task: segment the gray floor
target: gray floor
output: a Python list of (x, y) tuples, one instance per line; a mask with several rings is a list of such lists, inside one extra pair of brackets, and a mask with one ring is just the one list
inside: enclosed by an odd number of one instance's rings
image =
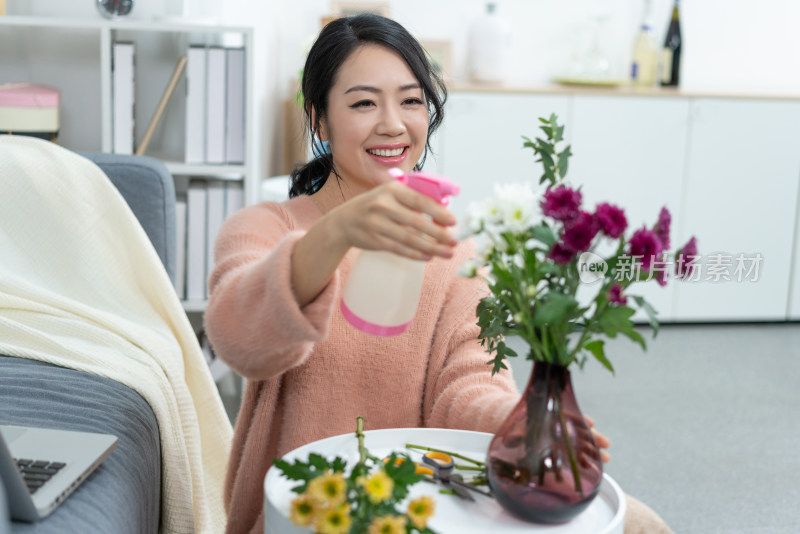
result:
[[(626, 491), (654, 508), (677, 534), (800, 534), (800, 345), (800, 323), (787, 324), (664, 325), (654, 341), (648, 329), (640, 329), (649, 344), (646, 352), (625, 338), (606, 341), (606, 352), (617, 372), (613, 375), (592, 360), (583, 370), (573, 370), (573, 382), (582, 411), (595, 419), (597, 428), (611, 439), (611, 461), (605, 469)], [(232, 421), (238, 409), (238, 383), (223, 383), (219, 386)], [(532, 364), (521, 357), (511, 362), (518, 385), (523, 390)], [(509, 340), (522, 356), (526, 353), (525, 345), (516, 340)]]
[[(664, 325), (655, 341), (648, 336), (648, 352), (624, 338), (607, 341), (606, 353), (617, 371), (615, 376), (593, 361), (571, 374), (582, 411), (595, 419), (597, 427), (612, 440), (611, 461), (605, 468), (624, 490), (654, 508), (677, 533), (706, 534), (795, 534), (800, 530), (800, 327), (796, 324), (728, 325)], [(522, 359), (512, 362), (518, 384), (523, 388), (529, 375), (530, 363)]]

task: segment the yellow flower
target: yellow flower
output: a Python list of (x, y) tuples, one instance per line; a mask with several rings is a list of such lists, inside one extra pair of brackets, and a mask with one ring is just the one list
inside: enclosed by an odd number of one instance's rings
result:
[(388, 515), (374, 518), (368, 529), (368, 534), (406, 534), (406, 524), (407, 518), (404, 516), (395, 516)]
[(428, 519), (434, 514), (435, 503), (432, 497), (428, 496), (423, 496), (411, 501), (408, 506), (408, 516), (415, 527), (419, 528), (423, 528), (426, 526)]
[(317, 503), (312, 497), (305, 493), (303, 493), (293, 500), (290, 507), (290, 518), (295, 525), (304, 526), (310, 526), (314, 521), (318, 513), (319, 507)]
[(307, 493), (321, 503), (325, 503), (330, 507), (337, 507), (345, 501), (346, 497), (346, 483), (342, 473), (334, 473), (326, 472), (326, 473), (311, 480), (308, 485)]
[(394, 485), (394, 481), (388, 476), (384, 470), (380, 470), (368, 478), (360, 477), (357, 482), (363, 487), (370, 501), (374, 504), (384, 501), (391, 497)]
[(319, 516), (316, 523), (316, 532), (320, 534), (345, 534), (350, 531), (351, 519), (349, 514), (350, 510), (349, 505), (344, 505), (323, 511)]

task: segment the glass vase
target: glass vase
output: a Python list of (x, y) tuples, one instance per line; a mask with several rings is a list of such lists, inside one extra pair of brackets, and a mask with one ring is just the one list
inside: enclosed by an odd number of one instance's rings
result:
[(567, 522), (587, 508), (598, 493), (603, 473), (602, 459), (589, 427), (579, 409), (572, 386), (570, 373), (566, 367), (537, 361), (534, 365), (528, 384), (520, 400), (491, 441), (487, 455), (487, 473), (489, 483), (498, 502), (513, 515), (531, 522), (552, 524)]

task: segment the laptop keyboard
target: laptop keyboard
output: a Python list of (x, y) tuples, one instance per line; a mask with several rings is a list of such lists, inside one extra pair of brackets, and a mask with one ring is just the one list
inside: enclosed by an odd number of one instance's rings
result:
[(41, 487), (67, 464), (60, 462), (51, 462), (43, 460), (15, 459), (16, 463), (31, 494), (35, 493)]

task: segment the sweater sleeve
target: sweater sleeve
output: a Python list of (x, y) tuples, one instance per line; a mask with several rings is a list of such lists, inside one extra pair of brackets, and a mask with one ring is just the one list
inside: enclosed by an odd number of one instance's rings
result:
[(314, 344), (326, 338), (337, 295), (338, 271), (315, 300), (300, 309), (291, 287), (291, 260), (295, 245), (305, 232), (293, 228), (292, 220), (278, 204), (261, 204), (240, 211), (223, 224), (215, 245), (215, 268), (209, 280), (210, 298), (204, 317), (206, 331), (216, 353), (237, 373), (250, 380), (263, 380), (280, 374), (306, 361)]
[(479, 300), (486, 295), (488, 290), (483, 280), (478, 277), (466, 278), (451, 273), (452, 281), (438, 322), (436, 335), (433, 342), (428, 372), (425, 399), (426, 426), (462, 429), (495, 433), (520, 398), (510, 370), (505, 370), (493, 375), (487, 362), (490, 358), (478, 340), (479, 329), (475, 312)]

